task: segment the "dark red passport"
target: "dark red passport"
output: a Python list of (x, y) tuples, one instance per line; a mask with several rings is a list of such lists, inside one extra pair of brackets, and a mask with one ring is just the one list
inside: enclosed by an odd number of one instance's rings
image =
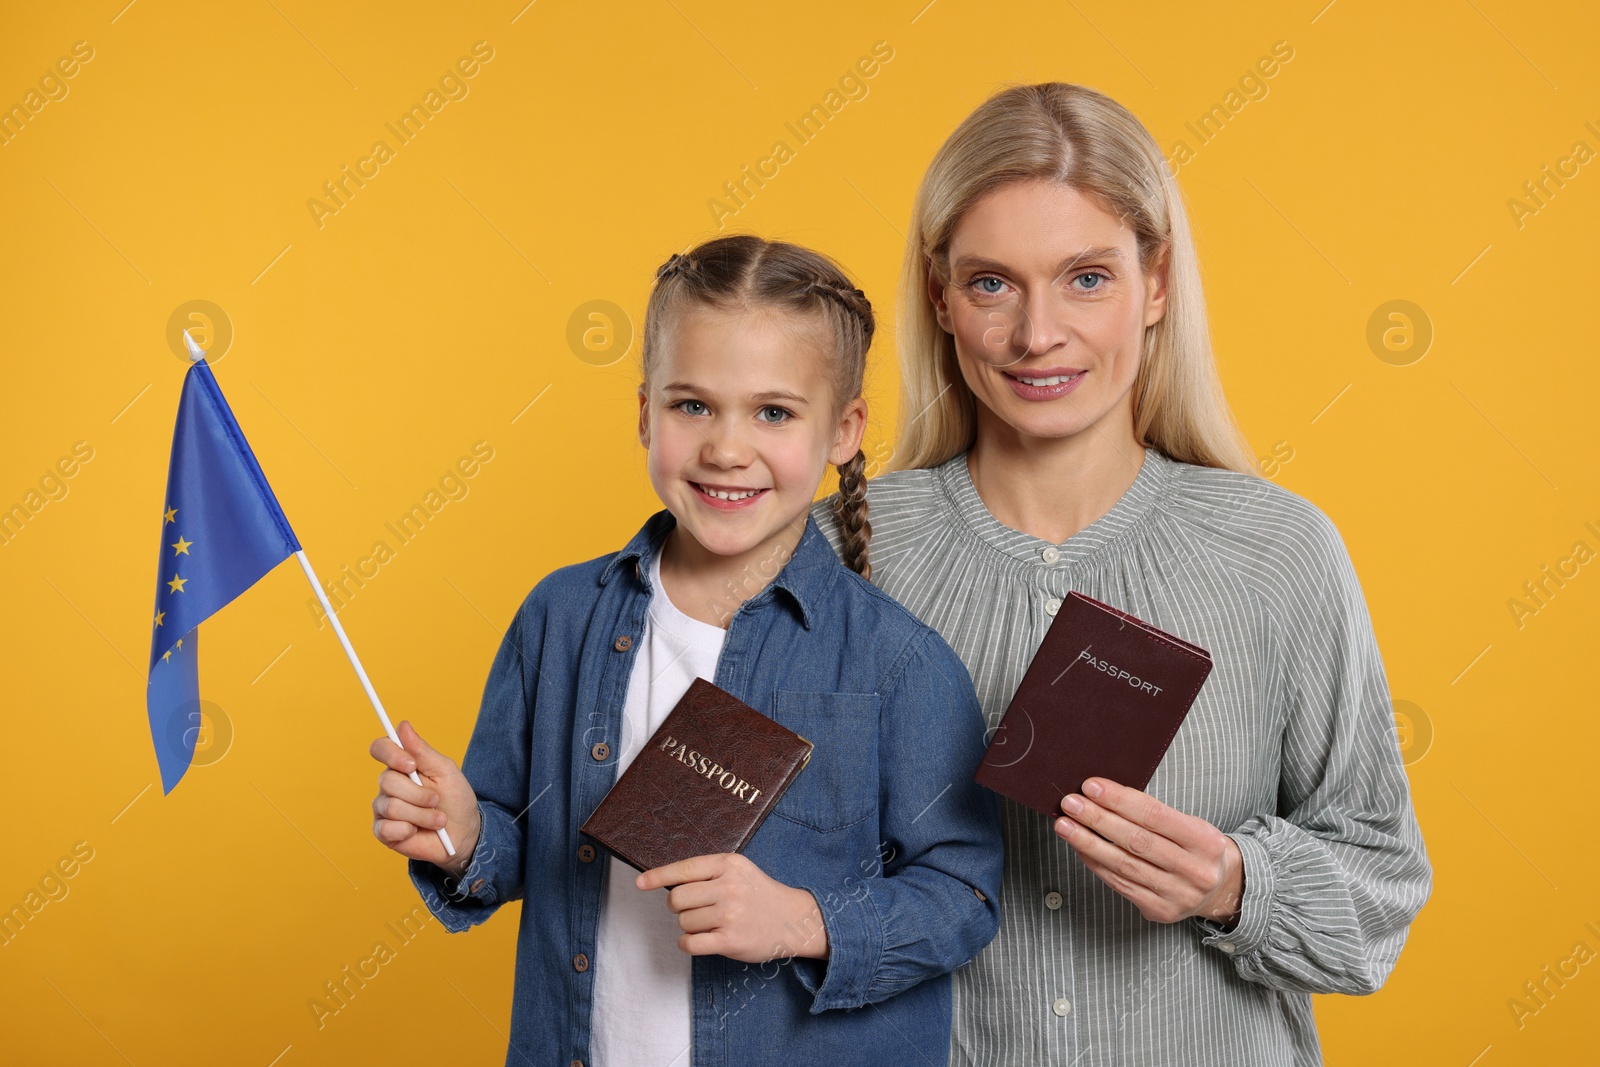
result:
[(976, 782), (1048, 816), (1059, 815), (1061, 798), (1078, 791), (1088, 777), (1101, 777), (1141, 790), (1147, 785), (1212, 668), (1209, 652), (1135, 617), (1077, 592), (1068, 593), (999, 725), (975, 776)]
[(580, 829), (640, 872), (698, 855), (739, 852), (746, 846), (781, 795), (810, 760), (812, 744), (710, 682), (697, 678)]

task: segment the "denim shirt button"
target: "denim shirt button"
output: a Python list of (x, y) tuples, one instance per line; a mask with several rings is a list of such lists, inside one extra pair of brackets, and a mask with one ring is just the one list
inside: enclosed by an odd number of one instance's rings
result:
[(617, 637), (613, 644), (613, 648), (619, 652), (626, 652), (631, 648), (632, 642), (632, 638), (628, 635), (624, 634)]
[(986, 902), (988, 898), (986, 896), (981, 890), (974, 887), (974, 893), (979, 900)]
[(594, 860), (596, 852), (593, 846), (586, 843), (580, 846), (578, 850), (578, 857), (583, 863), (588, 863)]
[(574, 957), (573, 964), (575, 970), (581, 973), (587, 971), (589, 967), (589, 958), (584, 954), (580, 953)]
[(598, 762), (602, 762), (607, 759), (610, 753), (609, 745), (603, 742), (595, 743), (591, 748), (591, 755), (594, 760)]
[(479, 878), (472, 883), (470, 887), (470, 892), (477, 893), (485, 883), (485, 879)]

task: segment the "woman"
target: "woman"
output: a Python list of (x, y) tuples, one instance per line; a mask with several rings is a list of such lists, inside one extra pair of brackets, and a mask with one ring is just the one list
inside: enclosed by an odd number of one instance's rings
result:
[[(964, 121), (935, 156), (917, 196), (902, 289), (902, 405), (893, 472), (870, 482), (871, 579), (941, 633), (968, 665), (992, 729), (998, 723), (1063, 597), (1074, 588), (1210, 650), (1215, 667), (1146, 791), (1092, 778), (1054, 820), (1005, 801), (1006, 870), (999, 937), (956, 976), (951, 1063), (1100, 1065), (1320, 1064), (1310, 992), (1372, 993), (1386, 979), (1432, 882), (1398, 750), (1387, 683), (1360, 586), (1336, 527), (1310, 502), (1259, 477), (1223, 396), (1211, 355), (1197, 260), (1180, 195), (1149, 132), (1123, 107), (1086, 87), (1054, 83), (1011, 88), (995, 95)], [(836, 547), (841, 541), (830, 498), (813, 511)]]

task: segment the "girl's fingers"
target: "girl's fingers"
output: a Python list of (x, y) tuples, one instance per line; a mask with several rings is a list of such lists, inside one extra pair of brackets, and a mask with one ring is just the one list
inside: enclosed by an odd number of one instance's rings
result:
[(374, 740), (369, 747), (369, 754), (379, 762), (390, 768), (407, 775), (416, 768), (416, 761), (412, 756), (385, 735)]
[(681, 913), (691, 909), (707, 907), (716, 903), (720, 895), (718, 890), (709, 882), (690, 882), (677, 885), (669, 891), (667, 899), (669, 908), (676, 913)]
[(713, 907), (699, 907), (680, 912), (677, 916), (678, 925), (687, 934), (703, 933), (717, 929), (722, 925), (720, 909)]
[(687, 954), (698, 955), (721, 954), (728, 948), (726, 937), (716, 932), (699, 932), (697, 933), (683, 933), (678, 940), (678, 948)]
[(384, 819), (376, 819), (373, 824), (373, 834), (381, 842), (392, 847), (398, 845), (416, 835), (418, 829), (414, 824)]
[(443, 864), (448, 858), (437, 836), (430, 830), (423, 830), (408, 822), (384, 819), (376, 819), (373, 824), (373, 835), (383, 844), (398, 854), (410, 859), (436, 864)]
[(711, 879), (721, 875), (728, 865), (728, 856), (724, 854), (709, 854), (685, 859), (643, 872), (636, 879), (636, 886), (641, 889), (653, 889), (665, 886), (675, 886), (683, 883)]
[(396, 732), (405, 748), (415, 759), (419, 774), (427, 776), (444, 776), (457, 772), (457, 767), (453, 760), (436, 750), (419, 735), (408, 720), (403, 720), (398, 724)]
[(419, 807), (437, 807), (439, 803), (439, 794), (430, 787), (414, 783), (406, 776), (397, 771), (391, 769), (381, 772), (378, 782), (381, 793), (396, 797)]
[(414, 805), (390, 795), (381, 794), (373, 800), (372, 808), (374, 813), (380, 819), (409, 823), (415, 826), (431, 830), (443, 827), (446, 822), (444, 813), (434, 808)]

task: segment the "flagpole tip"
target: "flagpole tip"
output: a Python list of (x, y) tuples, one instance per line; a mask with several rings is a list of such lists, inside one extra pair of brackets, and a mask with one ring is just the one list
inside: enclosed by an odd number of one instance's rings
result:
[(193, 339), (186, 328), (183, 332), (183, 337), (192, 362), (199, 362), (204, 358), (205, 352)]

